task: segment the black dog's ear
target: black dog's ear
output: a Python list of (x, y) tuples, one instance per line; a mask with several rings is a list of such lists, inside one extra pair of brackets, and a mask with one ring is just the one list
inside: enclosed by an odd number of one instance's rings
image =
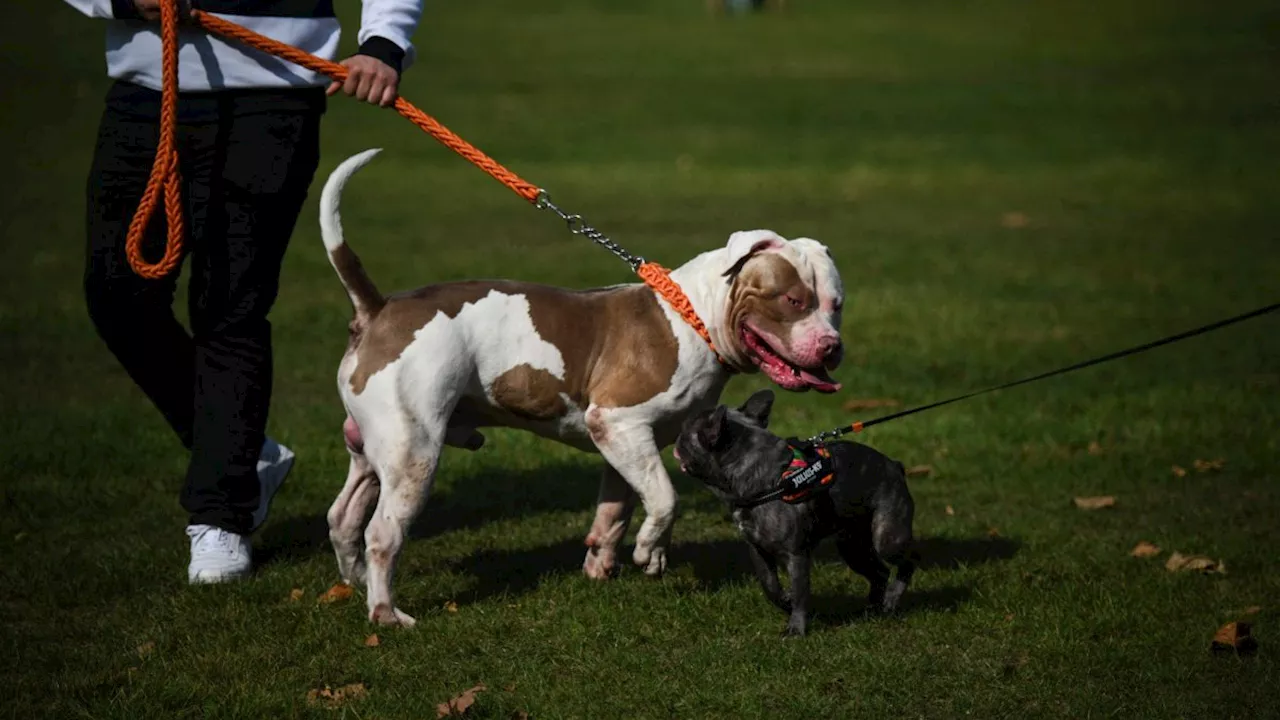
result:
[(703, 446), (710, 450), (717, 448), (725, 434), (726, 416), (726, 407), (722, 405), (716, 408), (698, 430), (697, 434)]
[(774, 401), (774, 393), (768, 389), (763, 389), (753, 394), (742, 406), (739, 411), (763, 428), (767, 428), (772, 405)]

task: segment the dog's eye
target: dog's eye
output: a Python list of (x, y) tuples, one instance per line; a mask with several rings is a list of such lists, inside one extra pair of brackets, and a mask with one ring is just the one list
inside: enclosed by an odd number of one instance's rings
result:
[(804, 303), (802, 300), (788, 294), (786, 297), (787, 302), (793, 307), (798, 308), (804, 308)]

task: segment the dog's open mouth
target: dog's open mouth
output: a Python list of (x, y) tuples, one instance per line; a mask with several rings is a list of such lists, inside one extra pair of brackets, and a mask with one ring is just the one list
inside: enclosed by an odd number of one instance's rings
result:
[(825, 393), (833, 393), (839, 390), (841, 385), (832, 379), (825, 368), (821, 366), (805, 368), (792, 363), (771, 347), (764, 338), (744, 323), (741, 327), (740, 334), (743, 343), (751, 352), (753, 359), (764, 374), (782, 388), (793, 391), (802, 391), (810, 389)]

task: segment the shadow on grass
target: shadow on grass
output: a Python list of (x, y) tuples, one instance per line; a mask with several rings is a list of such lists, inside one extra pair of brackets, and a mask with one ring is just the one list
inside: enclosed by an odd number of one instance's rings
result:
[[(473, 529), (498, 520), (527, 517), (541, 513), (561, 511), (590, 511), (594, 509), (600, 473), (599, 464), (583, 463), (551, 465), (524, 471), (503, 471), (489, 470), (454, 481), (451, 488), (434, 492), (410, 530), (410, 540), (465, 529)], [(267, 525), (255, 543), (255, 555), (260, 565), (294, 561), (314, 555), (331, 553), (326, 513), (289, 517)], [(585, 523), (582, 529), (584, 537), (588, 529)]]

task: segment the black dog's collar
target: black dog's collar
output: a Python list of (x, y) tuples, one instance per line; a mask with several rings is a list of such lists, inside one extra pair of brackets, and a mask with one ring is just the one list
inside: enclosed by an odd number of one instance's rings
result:
[(803, 442), (793, 438), (787, 441), (788, 447), (792, 452), (792, 457), (776, 488), (753, 496), (731, 501), (735, 507), (743, 509), (751, 508), (776, 500), (781, 500), (790, 504), (799, 504), (811, 498), (815, 493), (828, 490), (835, 477), (834, 466), (829, 449), (824, 444)]

